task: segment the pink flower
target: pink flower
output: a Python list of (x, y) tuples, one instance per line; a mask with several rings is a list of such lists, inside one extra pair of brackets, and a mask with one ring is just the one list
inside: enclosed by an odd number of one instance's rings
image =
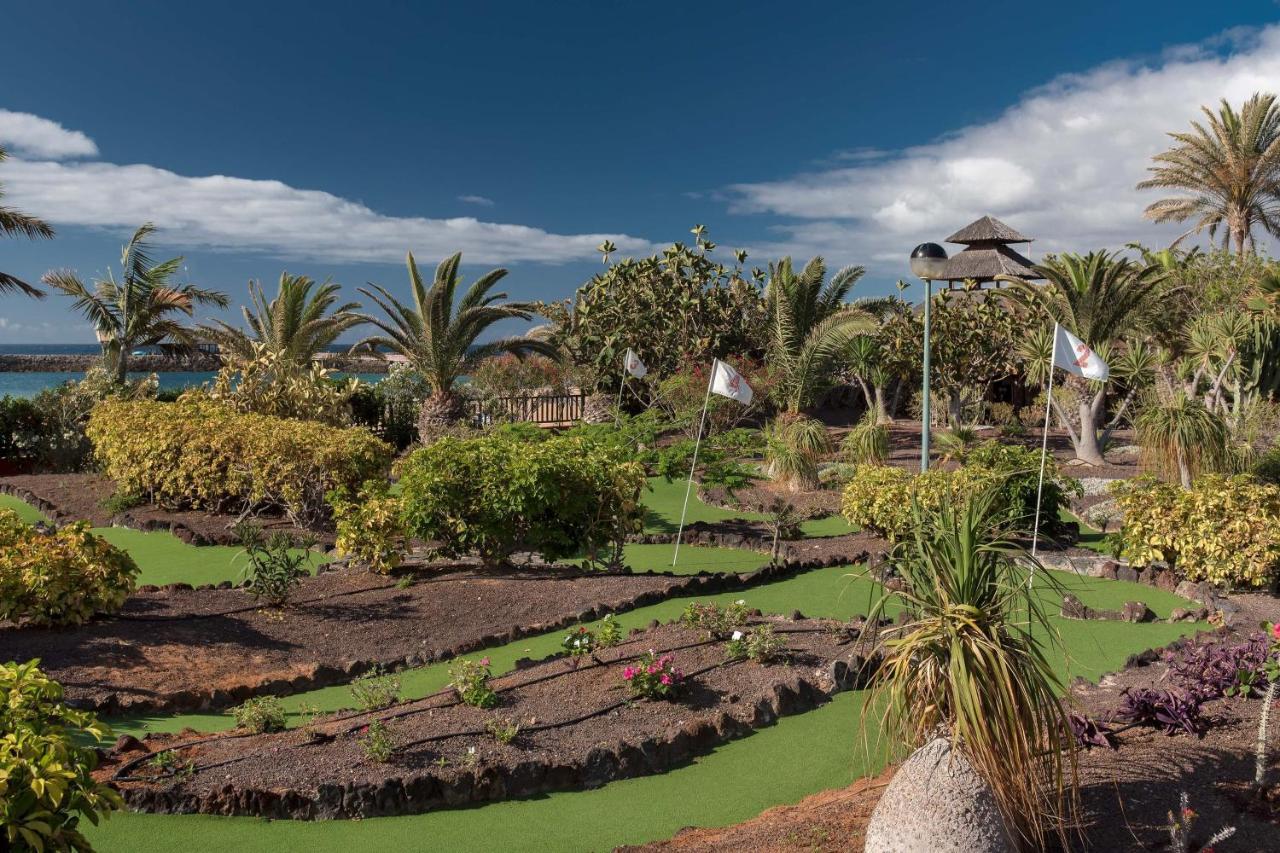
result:
[(655, 663), (654, 664), (650, 664), (647, 670), (649, 674), (656, 674), (661, 671), (662, 668), (659, 664)]
[(488, 667), (490, 664), (490, 658), (487, 656), (480, 659), (479, 663), (481, 666)]
[(624, 669), (623, 676), (624, 680), (629, 680), (633, 679), (636, 674), (636, 670), (632, 667), (629, 666)]
[(672, 676), (665, 674), (663, 674), (660, 679), (661, 683), (664, 685), (672, 685)]
[(1271, 633), (1274, 639), (1280, 640), (1280, 623), (1273, 623), (1271, 626)]

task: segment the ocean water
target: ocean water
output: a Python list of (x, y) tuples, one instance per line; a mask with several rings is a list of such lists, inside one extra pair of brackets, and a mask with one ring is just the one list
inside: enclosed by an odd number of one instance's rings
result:
[[(72, 372), (0, 372), (0, 396), (31, 397), (45, 389), (55, 387), (68, 381), (81, 379), (84, 373)], [(159, 372), (157, 376), (161, 390), (180, 390), (198, 386), (213, 379), (216, 373), (210, 372)], [(374, 383), (386, 377), (382, 374), (354, 374), (334, 373), (341, 379), (351, 374), (363, 382)], [(128, 376), (132, 379), (143, 378), (149, 374), (130, 372)]]

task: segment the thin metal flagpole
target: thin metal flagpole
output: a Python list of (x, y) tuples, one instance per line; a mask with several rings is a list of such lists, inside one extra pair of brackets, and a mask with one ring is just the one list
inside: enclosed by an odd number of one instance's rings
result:
[[(1042, 438), (1042, 451), (1037, 492), (1035, 516), (1031, 554), (1034, 558), (1037, 554), (1039, 526), (1041, 513), (1041, 502), (1047, 453), (1047, 438), (1050, 420), (1052, 390), (1056, 360), (1057, 341), (1059, 325), (1055, 322), (1051, 346), (1051, 356), (1046, 398), (1046, 410)], [(1034, 565), (1032, 571), (1032, 581), (1034, 578)]]
[(624, 356), (624, 371), (621, 377), (615, 407), (615, 428), (618, 427), (620, 420), (620, 407), (622, 394), (626, 383), (627, 373)]
[(706, 413), (709, 403), (709, 399), (719, 359), (714, 359), (709, 379), (698, 430), (695, 441), (695, 448), (685, 495), (673, 556), (672, 567), (676, 566), (681, 540), (692, 484), (692, 480), (696, 466), (702, 433), (705, 426)]

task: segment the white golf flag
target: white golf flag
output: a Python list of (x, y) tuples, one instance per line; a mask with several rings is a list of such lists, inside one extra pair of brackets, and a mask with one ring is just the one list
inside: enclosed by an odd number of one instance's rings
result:
[(629, 347), (624, 354), (624, 367), (627, 373), (635, 378), (640, 379), (647, 375), (647, 368), (638, 356)]
[(1079, 376), (1099, 381), (1106, 381), (1109, 376), (1109, 367), (1105, 361), (1086, 344), (1060, 325), (1056, 325), (1053, 352), (1053, 365)]
[(713, 366), (713, 374), (711, 386), (711, 391), (722, 396), (735, 400), (744, 405), (749, 405), (753, 398), (753, 391), (744, 378), (728, 364), (716, 359)]

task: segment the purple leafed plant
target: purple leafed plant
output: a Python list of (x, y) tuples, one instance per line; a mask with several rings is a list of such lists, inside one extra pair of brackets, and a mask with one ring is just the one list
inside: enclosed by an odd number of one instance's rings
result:
[(1265, 686), (1262, 671), (1269, 646), (1268, 638), (1260, 633), (1238, 642), (1220, 642), (1193, 646), (1165, 653), (1165, 659), (1170, 668), (1170, 676), (1174, 684), (1201, 702), (1213, 701), (1227, 695), (1250, 697), (1260, 695)]
[(1113, 750), (1118, 750), (1119, 746), (1114, 732), (1110, 726), (1098, 722), (1082, 714), (1071, 712), (1068, 716), (1068, 723), (1070, 730), (1078, 745), (1087, 750), (1096, 747), (1107, 747)]
[(1137, 687), (1124, 690), (1122, 703), (1116, 714), (1117, 719), (1136, 724), (1162, 728), (1166, 734), (1173, 735), (1180, 731), (1201, 737), (1208, 725), (1201, 715), (1201, 701), (1190, 693), (1146, 687)]

